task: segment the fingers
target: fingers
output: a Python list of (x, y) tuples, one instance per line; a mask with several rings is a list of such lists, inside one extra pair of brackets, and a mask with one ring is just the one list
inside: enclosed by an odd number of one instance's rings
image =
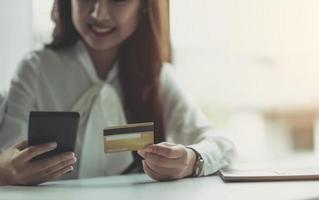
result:
[(160, 175), (170, 179), (176, 179), (181, 178), (180, 175), (180, 170), (176, 168), (167, 168), (156, 165), (147, 161), (145, 161), (145, 162), (150, 169), (154, 172), (155, 172)]
[(47, 168), (40, 173), (42, 173), (46, 176), (50, 176), (50, 174), (53, 174), (64, 169), (68, 167), (72, 167), (72, 165), (76, 163), (76, 159), (70, 159), (59, 163), (54, 166)]
[(27, 148), (28, 142), (25, 140), (22, 141), (16, 144), (9, 148), (15, 148), (21, 151), (22, 150), (26, 148)]
[(49, 174), (43, 175), (33, 179), (34, 180), (29, 181), (26, 183), (20, 184), (23, 185), (35, 185), (50, 181), (60, 177), (68, 172), (72, 171), (74, 168), (72, 166), (68, 166), (53, 172)]
[[(48, 173), (53, 170), (51, 169), (57, 167), (63, 168), (61, 167), (65, 167), (65, 164), (70, 163), (69, 165), (71, 165), (75, 163), (76, 162), (76, 158), (74, 154), (75, 153), (69, 152), (61, 154), (52, 157), (37, 161), (35, 161), (31, 163), (33, 170), (33, 171), (37, 171), (37, 172), (46, 170), (50, 171), (46, 173)], [(54, 170), (55, 171), (58, 169)]]
[(143, 167), (145, 172), (155, 180), (173, 180), (178, 179), (184, 177), (188, 174), (189, 158), (188, 150), (185, 146), (168, 143), (162, 143), (154, 145), (150, 145), (146, 147), (142, 150), (138, 151), (138, 154), (142, 156), (145, 160), (143, 162)]
[(45, 182), (48, 181), (58, 178), (68, 172), (72, 171), (74, 169), (73, 166), (68, 166), (66, 167), (65, 167), (56, 171), (56, 172), (50, 174), (45, 177)]
[(22, 150), (20, 155), (21, 157), (24, 161), (28, 161), (37, 156), (42, 154), (53, 150), (57, 147), (57, 143), (53, 142), (51, 143), (47, 143), (35, 146), (32, 146), (27, 148), (23, 150)]
[(18, 168), (19, 174), (15, 176), (17, 176), (16, 184), (23, 185), (32, 185), (42, 183), (52, 179), (52, 177), (55, 178), (64, 174), (65, 169), (70, 168), (72, 168), (72, 169), (71, 169), (67, 171), (73, 170), (73, 168), (72, 165), (75, 164), (76, 160), (74, 153), (70, 152), (67, 153), (64, 153), (53, 157), (37, 161), (29, 162), (24, 163), (19, 169)]
[(145, 161), (142, 161), (144, 172), (149, 175), (152, 179), (160, 181), (166, 180), (170, 180), (168, 179), (170, 178), (163, 175), (161, 175), (151, 169)]
[(161, 143), (159, 144), (150, 145), (143, 149), (143, 150), (149, 153), (157, 154), (163, 156), (167, 158), (179, 158), (183, 156), (185, 152), (184, 146), (180, 145), (176, 145), (168, 143)]
[(74, 169), (73, 166), (68, 166), (66, 167), (65, 167), (52, 173), (47, 175), (43, 178), (43, 182), (45, 182), (53, 180), (60, 177), (65, 174), (73, 170)]
[(143, 157), (143, 158), (149, 162), (154, 164), (158, 166), (169, 168), (175, 168), (179, 166), (180, 164), (180, 160), (178, 159), (172, 159), (161, 156), (156, 154), (144, 152), (142, 151), (138, 151), (138, 154)]

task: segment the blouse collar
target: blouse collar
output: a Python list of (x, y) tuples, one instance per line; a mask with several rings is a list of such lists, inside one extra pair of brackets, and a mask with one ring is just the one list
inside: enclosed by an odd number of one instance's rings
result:
[(92, 81), (92, 82), (97, 83), (111, 83), (117, 79), (118, 77), (118, 62), (115, 62), (108, 74), (105, 80), (103, 80), (99, 78), (94, 66), (92, 60), (86, 47), (82, 40), (80, 40), (76, 43), (75, 47), (75, 51), (77, 59), (79, 60), (85, 70)]

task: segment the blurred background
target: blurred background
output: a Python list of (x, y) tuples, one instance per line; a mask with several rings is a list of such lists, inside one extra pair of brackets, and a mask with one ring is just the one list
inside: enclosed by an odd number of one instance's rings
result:
[[(319, 156), (319, 49), (319, 0), (222, 0), (170, 0), (171, 26), (175, 68), (182, 84), (192, 97), (199, 105), (215, 126), (216, 130), (222, 132), (233, 140), (237, 147), (239, 156), (246, 159), (285, 158), (294, 155), (299, 155), (315, 157)], [(50, 11), (54, 0), (0, 0), (0, 23), (2, 24), (0, 42), (0, 89), (7, 90), (12, 76), (18, 63), (26, 52), (42, 47), (43, 43), (50, 41), (53, 25), (50, 19)]]

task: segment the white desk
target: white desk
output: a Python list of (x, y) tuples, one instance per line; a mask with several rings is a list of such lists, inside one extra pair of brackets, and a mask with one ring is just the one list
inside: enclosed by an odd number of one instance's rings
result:
[(155, 200), (159, 199), (168, 200), (202, 200), (245, 199), (251, 199), (255, 200), (266, 199), (312, 199), (319, 198), (319, 181), (285, 182), (242, 183), (224, 183), (219, 177), (215, 176), (200, 178), (191, 178), (170, 182), (157, 182), (153, 181), (145, 175), (130, 175), (126, 176), (120, 176), (97, 178), (77, 180), (53, 182), (34, 187), (14, 187), (12, 186), (0, 187), (0, 199), (10, 200), (12, 199), (35, 200), (39, 199), (44, 200), (59, 199), (74, 200), (91, 200), (95, 199), (112, 200), (122, 199), (139, 200)]

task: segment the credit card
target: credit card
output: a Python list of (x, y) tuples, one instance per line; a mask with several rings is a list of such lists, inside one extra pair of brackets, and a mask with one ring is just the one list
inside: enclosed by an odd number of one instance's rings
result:
[(154, 122), (150, 122), (146, 123), (128, 124), (123, 126), (119, 126), (109, 127), (104, 129), (104, 152), (109, 153), (127, 151), (136, 151), (142, 149), (146, 146), (150, 144), (154, 144)]

